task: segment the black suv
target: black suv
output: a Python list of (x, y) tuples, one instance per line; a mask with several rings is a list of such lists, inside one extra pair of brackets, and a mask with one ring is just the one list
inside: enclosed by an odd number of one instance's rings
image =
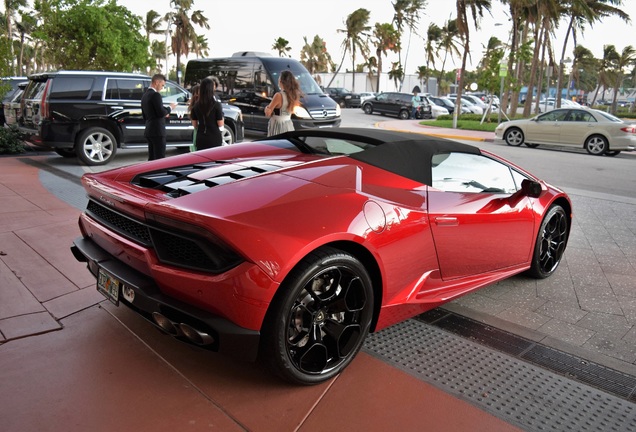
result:
[(339, 88), (325, 88), (324, 91), (337, 103), (343, 108), (360, 107), (361, 103), (360, 95), (353, 93), (347, 89), (338, 87)]
[[(33, 145), (52, 149), (64, 157), (77, 157), (86, 165), (103, 165), (112, 160), (118, 148), (145, 147), (147, 143), (144, 137), (145, 124), (141, 110), (141, 97), (151, 83), (151, 76), (129, 73), (86, 71), (59, 71), (31, 75), (21, 101), (21, 114), (18, 120), (18, 126), (26, 141)], [(175, 101), (179, 104), (171, 113), (166, 122), (167, 146), (187, 147), (192, 144), (193, 127), (187, 111), (187, 102), (192, 94), (175, 83), (168, 81), (161, 92), (165, 105)], [(224, 104), (225, 126), (223, 137), (226, 144), (243, 141), (244, 136), (241, 109)]]
[[(399, 118), (404, 120), (410, 118), (412, 110), (412, 99), (414, 95), (409, 93), (387, 92), (376, 96), (376, 98), (366, 99), (361, 107), (366, 114), (378, 113), (383, 114), (395, 115)], [(420, 99), (420, 104), (417, 114), (419, 118), (431, 118), (431, 109), (430, 104)]]

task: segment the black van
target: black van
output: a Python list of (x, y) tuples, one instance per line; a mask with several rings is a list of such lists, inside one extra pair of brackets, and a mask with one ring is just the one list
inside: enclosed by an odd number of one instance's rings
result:
[(296, 129), (323, 127), (338, 127), (341, 122), (340, 106), (332, 99), (324, 93), (304, 66), (294, 59), (274, 57), (265, 53), (241, 52), (225, 58), (193, 59), (187, 62), (184, 83), (187, 88), (199, 83), (204, 78), (211, 75), (217, 77), (220, 83), (216, 93), (223, 101), (239, 107), (243, 114), (245, 129), (266, 133), (268, 120), (264, 113), (264, 109), (270, 102), (275, 93), (279, 91), (278, 80), (281, 71), (289, 69), (298, 80), (304, 96), (301, 100), (302, 105), (293, 112), (292, 119)]

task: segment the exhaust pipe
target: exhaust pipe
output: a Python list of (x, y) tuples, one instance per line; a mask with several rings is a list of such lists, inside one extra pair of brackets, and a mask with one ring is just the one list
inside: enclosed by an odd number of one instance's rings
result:
[(173, 336), (178, 336), (179, 332), (176, 324), (163, 315), (157, 312), (153, 312), (152, 317), (157, 326), (158, 326), (167, 333)]
[(196, 344), (201, 346), (206, 345), (212, 344), (214, 342), (214, 338), (210, 334), (199, 331), (188, 325), (184, 323), (180, 323), (178, 326), (182, 333), (191, 341)]

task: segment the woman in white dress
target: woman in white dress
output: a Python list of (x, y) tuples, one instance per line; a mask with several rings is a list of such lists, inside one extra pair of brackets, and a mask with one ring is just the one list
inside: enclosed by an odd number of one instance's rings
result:
[(266, 116), (270, 118), (268, 125), (268, 136), (271, 136), (294, 130), (294, 126), (291, 117), (295, 107), (300, 105), (300, 99), (302, 94), (297, 80), (289, 70), (283, 70), (280, 75), (278, 84), (280, 91), (275, 94), (270, 103), (264, 110)]

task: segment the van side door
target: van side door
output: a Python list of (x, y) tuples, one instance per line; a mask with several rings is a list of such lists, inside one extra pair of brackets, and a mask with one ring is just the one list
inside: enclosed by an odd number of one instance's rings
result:
[(188, 104), (190, 97), (190, 93), (176, 84), (168, 81), (160, 93), (162, 96), (164, 106), (168, 106), (173, 102), (177, 103), (176, 108), (172, 109), (166, 121), (166, 143), (192, 143), (193, 139), (193, 132), (194, 128), (191, 121)]

